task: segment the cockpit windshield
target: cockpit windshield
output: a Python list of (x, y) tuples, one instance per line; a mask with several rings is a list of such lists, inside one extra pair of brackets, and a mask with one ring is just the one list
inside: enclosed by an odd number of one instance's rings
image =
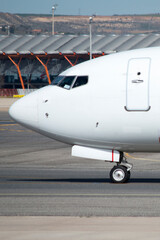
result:
[(67, 76), (57, 85), (61, 87), (69, 90), (71, 87), (75, 78), (75, 76)]
[(59, 75), (52, 81), (51, 85), (58, 85), (59, 81), (60, 83), (62, 79), (66, 77), (64, 76)]
[(52, 81), (52, 85), (56, 85), (63, 88), (68, 90), (74, 88), (84, 85), (86, 85), (88, 82), (88, 76), (64, 76), (60, 75), (58, 76)]
[(73, 85), (73, 88), (78, 87), (84, 85), (88, 83), (88, 76), (77, 76), (76, 80)]

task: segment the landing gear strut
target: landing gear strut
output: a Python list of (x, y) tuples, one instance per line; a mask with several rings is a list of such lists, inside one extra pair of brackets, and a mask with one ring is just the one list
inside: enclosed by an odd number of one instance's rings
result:
[(132, 170), (133, 165), (127, 162), (126, 158), (124, 156), (122, 152), (120, 159), (120, 163), (117, 163), (117, 166), (115, 166), (111, 169), (110, 174), (110, 178), (112, 182), (117, 183), (125, 183), (129, 181), (131, 173), (130, 172), (131, 168)]

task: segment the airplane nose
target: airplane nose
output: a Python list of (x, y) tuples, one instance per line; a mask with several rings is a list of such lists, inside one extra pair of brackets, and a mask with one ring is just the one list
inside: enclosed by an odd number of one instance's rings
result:
[(38, 105), (37, 107), (38, 101), (38, 94), (36, 90), (35, 92), (31, 93), (24, 97), (18, 100), (12, 105), (11, 106), (9, 110), (9, 114), (12, 119), (19, 123), (32, 129), (37, 129), (38, 127)]

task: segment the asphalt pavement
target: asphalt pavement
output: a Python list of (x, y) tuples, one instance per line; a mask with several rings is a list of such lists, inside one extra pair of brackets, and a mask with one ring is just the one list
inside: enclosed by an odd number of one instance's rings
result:
[(79, 216), (83, 217), (104, 216), (131, 216), (160, 217), (160, 154), (147, 154), (145, 153), (129, 155), (129, 160), (134, 166), (131, 175), (131, 179), (129, 183), (125, 184), (111, 184), (109, 177), (109, 173), (113, 165), (105, 162), (71, 157), (71, 146), (53, 140), (40, 135), (25, 128), (11, 121), (7, 112), (0, 111), (0, 122), (0, 216)]
[(111, 163), (71, 157), (71, 146), (50, 139), (24, 128), (12, 121), (9, 117), (7, 110), (10, 105), (16, 99), (0, 99), (0, 240), (39, 240), (44, 239), (51, 240), (87, 240), (104, 240), (108, 239), (117, 240), (124, 239), (159, 240), (160, 232), (160, 154), (149, 153), (126, 154), (129, 161), (134, 165), (131, 176), (130, 182), (126, 184), (111, 184), (109, 177), (109, 172), (113, 165)]

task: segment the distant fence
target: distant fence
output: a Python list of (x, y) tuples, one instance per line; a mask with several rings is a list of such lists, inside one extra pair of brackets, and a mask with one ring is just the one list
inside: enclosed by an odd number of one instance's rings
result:
[(38, 89), (17, 89), (18, 95), (26, 95)]
[(18, 93), (17, 89), (0, 89), (0, 96), (7, 97), (12, 97), (13, 95), (17, 95)]
[(38, 89), (23, 89), (25, 90), (21, 89), (0, 89), (0, 96), (3, 97), (13, 97), (13, 95), (26, 95)]

